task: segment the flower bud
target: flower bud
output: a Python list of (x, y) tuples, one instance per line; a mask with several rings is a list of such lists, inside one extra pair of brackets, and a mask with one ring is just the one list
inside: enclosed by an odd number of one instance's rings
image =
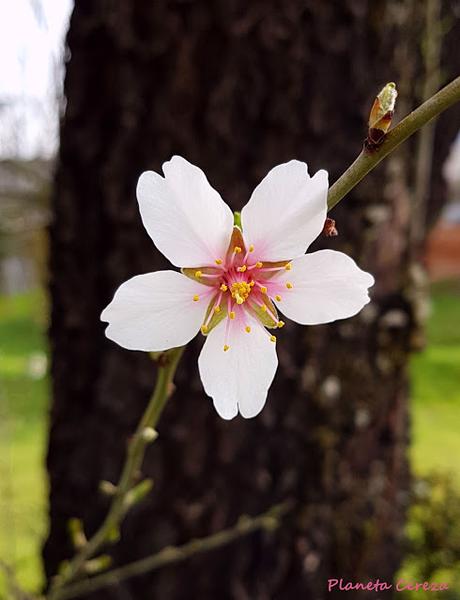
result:
[(154, 441), (158, 436), (158, 432), (154, 429), (151, 427), (145, 427), (142, 432), (142, 438), (145, 442), (150, 443)]
[(84, 569), (87, 574), (95, 574), (107, 569), (112, 563), (112, 558), (108, 555), (105, 554), (90, 560), (86, 561), (84, 565)]
[(371, 149), (378, 147), (382, 142), (391, 125), (396, 99), (398, 94), (395, 83), (391, 82), (385, 85), (376, 97), (370, 112), (368, 126), (368, 137), (366, 141), (366, 146)]
[(138, 503), (146, 497), (150, 492), (153, 487), (153, 479), (145, 479), (138, 484), (130, 490), (126, 495), (124, 501), (125, 508), (128, 508)]
[(99, 489), (104, 495), (108, 496), (112, 496), (116, 493), (117, 489), (117, 487), (112, 483), (108, 481), (104, 480), (101, 480), (99, 484)]
[(87, 540), (84, 532), (83, 525), (81, 520), (77, 518), (71, 518), (68, 522), (68, 530), (70, 534), (74, 548), (78, 549), (84, 546), (87, 542)]

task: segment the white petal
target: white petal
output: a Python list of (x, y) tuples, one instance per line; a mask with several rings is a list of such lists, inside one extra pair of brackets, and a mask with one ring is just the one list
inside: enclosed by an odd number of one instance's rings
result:
[(143, 223), (148, 233), (159, 250), (177, 267), (192, 267), (213, 264), (216, 259), (225, 257), (233, 227), (233, 214), (216, 190), (212, 188), (202, 170), (177, 155), (163, 165), (164, 178), (153, 171), (144, 172), (140, 177), (137, 187), (137, 196)]
[(159, 271), (136, 276), (123, 283), (117, 290), (113, 299), (101, 314), (101, 320), (109, 323), (105, 333), (107, 337), (127, 349), (147, 351), (160, 351), (184, 345), (194, 337), (200, 328), (208, 303), (206, 298), (201, 297), (199, 301), (193, 301), (195, 294), (205, 293), (209, 289), (174, 271)]
[(283, 272), (275, 281), (291, 282), (293, 287), (280, 292), (282, 300), (276, 303), (280, 311), (287, 317), (301, 324), (310, 325), (330, 322), (352, 316), (359, 312), (370, 300), (367, 291), (374, 283), (374, 278), (369, 273), (362, 271), (350, 257), (340, 252), (332, 250), (322, 250), (317, 252), (305, 255), (292, 261), (292, 270)]
[(328, 173), (323, 170), (317, 172), (313, 178), (309, 177), (306, 163), (295, 160), (274, 167), (255, 189), (248, 203), (243, 209), (241, 215), (243, 234), (247, 245), (253, 244), (255, 248), (254, 257), (259, 260), (273, 261), (288, 260), (304, 254), (308, 247), (322, 231), (326, 217), (327, 207)]
[(200, 376), (206, 393), (213, 398), (214, 406), (221, 417), (225, 419), (231, 419), (236, 416), (238, 410), (244, 418), (251, 418), (257, 415), (264, 406), (269, 388), (273, 380), (277, 367), (278, 362), (275, 344), (269, 340), (268, 336), (259, 323), (253, 320), (248, 321), (251, 327), (251, 332), (247, 333), (243, 328), (232, 327), (228, 342), (230, 348), (225, 353), (223, 349), (225, 342), (225, 321), (221, 323), (208, 335), (199, 358), (199, 366)]

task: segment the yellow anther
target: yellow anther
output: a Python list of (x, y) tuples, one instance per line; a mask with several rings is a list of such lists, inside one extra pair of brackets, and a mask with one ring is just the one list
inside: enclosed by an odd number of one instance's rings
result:
[(250, 326), (246, 326), (245, 329), (246, 332), (249, 333), (251, 332), (251, 328)]
[(219, 289), (223, 292), (226, 292), (228, 289), (227, 285), (223, 284), (222, 283)]
[(253, 286), (254, 288), (255, 282), (251, 280), (249, 283), (249, 285), (252, 289)]
[(276, 343), (276, 336), (272, 335), (270, 337), (270, 341), (274, 343), (275, 341)]
[(290, 271), (292, 269), (292, 265), (291, 263), (287, 263), (285, 266), (285, 270)]
[(244, 303), (248, 297), (251, 291), (253, 286), (248, 283), (244, 281), (239, 282), (234, 282), (231, 286), (231, 294), (238, 304), (240, 305)]
[(199, 295), (194, 295), (193, 297), (193, 301), (197, 302), (198, 301), (200, 300)]
[(233, 320), (234, 318), (235, 320), (235, 316), (236, 316), (234, 311), (230, 311), (229, 314), (229, 318)]
[(287, 289), (291, 289), (293, 288), (293, 284), (289, 282), (286, 282), (286, 287)]
[(261, 261), (257, 261), (259, 262), (256, 262), (255, 267), (258, 268), (262, 268), (263, 264)]
[(242, 266), (237, 268), (237, 271), (240, 272), (245, 272), (247, 270), (247, 266), (246, 265), (242, 265)]
[(202, 272), (198, 270), (195, 273), (195, 277), (198, 278), (200, 278), (202, 276)]
[(285, 324), (286, 323), (280, 320), (277, 324), (277, 327), (280, 328), (284, 327)]
[(205, 334), (208, 332), (208, 327), (206, 325), (202, 325), (201, 327), (201, 331), (204, 335)]
[(224, 345), (223, 348), (224, 352), (228, 351), (230, 347), (228, 345)]
[(265, 304), (262, 304), (261, 307), (260, 307), (263, 312), (266, 312), (267, 310), (267, 308)]
[(281, 301), (281, 297), (280, 295), (276, 295), (275, 298), (275, 300), (279, 302)]
[(216, 259), (215, 262), (215, 264), (220, 265), (223, 263), (222, 259)]
[(249, 252), (253, 252), (254, 250), (254, 245), (251, 244), (249, 247)]
[(263, 294), (266, 294), (267, 292), (267, 287), (263, 286), (262, 287), (261, 285), (260, 290)]
[(220, 305), (216, 306), (214, 309), (214, 313), (218, 313), (222, 310), (221, 309)]
[(234, 253), (238, 254), (242, 252), (242, 248), (238, 246), (235, 246), (234, 249)]

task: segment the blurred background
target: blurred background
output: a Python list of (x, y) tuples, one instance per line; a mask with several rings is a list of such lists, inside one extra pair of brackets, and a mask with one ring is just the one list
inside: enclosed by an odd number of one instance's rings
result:
[[(316, 142), (315, 120), (321, 133), (321, 122), (330, 117), (319, 105), (308, 101), (308, 87), (286, 92), (299, 73), (284, 78), (273, 75), (284, 69), (290, 70), (298, 52), (312, 53), (304, 68), (309, 69), (311, 61), (330, 69), (330, 56), (306, 24), (305, 32), (299, 31), (299, 22), (312, 22), (321, 30), (321, 36), (330, 36), (337, 48), (333, 52), (347, 54), (347, 35), (360, 53), (376, 52), (374, 44), (385, 46), (381, 38), (373, 39), (374, 15), (366, 2), (356, 2), (346, 15), (337, 2), (325, 2), (323, 11), (310, 10), (311, 3), (288, 2), (293, 13), (257, 1), (246, 10), (229, 3), (228, 9), (219, 3), (221, 29), (205, 32), (212, 17), (206, 15), (207, 9), (195, 2), (157, 2), (149, 22), (141, 23), (141, 10), (134, 17), (135, 9), (121, 8), (121, 2), (94, 2), (94, 12), (86, 2), (80, 4), (80, 12), (72, 23), (74, 30), (70, 48), (64, 44), (74, 3), (71, 0), (17, 0), (15, 3), (0, 0), (0, 557), (15, 569), (18, 579), (28, 590), (39, 591), (45, 583), (41, 548), (53, 527), (61, 530), (48, 539), (45, 561), (48, 561), (47, 573), (52, 572), (61, 548), (66, 552), (64, 518), (82, 507), (69, 504), (61, 465), (56, 473), (56, 462), (49, 462), (54, 487), (54, 508), (49, 512), (49, 481), (45, 467), (52, 403), (48, 333), (51, 312), (49, 256), (50, 255), (49, 228), (53, 221), (55, 241), (52, 251), (58, 252), (58, 238), (65, 254), (66, 243), (76, 234), (71, 217), (62, 217), (65, 206), (74, 202), (76, 210), (93, 211), (107, 220), (108, 229), (118, 208), (126, 212), (120, 215), (120, 230), (113, 229), (112, 256), (104, 264), (111, 264), (101, 297), (108, 298), (115, 288), (116, 279), (122, 280), (121, 271), (115, 278), (118, 248), (123, 248), (127, 262), (150, 264), (137, 258), (140, 251), (130, 240), (131, 229), (142, 239), (142, 252), (149, 247), (138, 220), (136, 222), (133, 180), (148, 163), (158, 170), (161, 157), (166, 160), (173, 151), (184, 152), (188, 158), (204, 167), (211, 181), (220, 182), (227, 191), (235, 181), (233, 201), (237, 205), (247, 187), (231, 177), (243, 169), (246, 161), (250, 164), (253, 156), (242, 142), (225, 148), (234, 157), (222, 156), (221, 161), (230, 161), (231, 167), (221, 166), (211, 158), (215, 139), (195, 138), (204, 128), (221, 129), (223, 139), (228, 135), (228, 117), (224, 104), (232, 101), (222, 81), (219, 89), (210, 91), (208, 83), (199, 90), (200, 80), (195, 77), (201, 61), (216, 61), (215, 53), (195, 49), (207, 43), (215, 50), (219, 47), (215, 40), (211, 43), (206, 36), (249, 36), (247, 60), (256, 62), (257, 68), (248, 75), (244, 73), (236, 92), (258, 99), (247, 109), (247, 118), (239, 122), (244, 130), (235, 135), (250, 137), (251, 153), (255, 145), (265, 158), (250, 174), (240, 176), (251, 184), (279, 151), (280, 161), (297, 150), (296, 157), (309, 161), (301, 142), (291, 145), (285, 140), (275, 150), (278, 129), (292, 131), (291, 115), (285, 107), (309, 104), (307, 129), (294, 135), (310, 136), (324, 158), (338, 150), (340, 161), (329, 165), (326, 157), (320, 165), (338, 175), (349, 165), (344, 159), (343, 142), (332, 138)], [(416, 265), (418, 321), (412, 332), (411, 353), (402, 370), (409, 369), (410, 400), (406, 403), (410, 416), (410, 439), (407, 449), (413, 477), (404, 471), (404, 513), (408, 519), (401, 521), (397, 574), (416, 581), (448, 581), (453, 588), (442, 596), (460, 599), (460, 139), (457, 119), (448, 120), (448, 152), (437, 153), (433, 160), (433, 137), (417, 143), (427, 144), (428, 162), (421, 163), (424, 176), (408, 178), (406, 196), (422, 186), (421, 196), (428, 228), (415, 240), (415, 256), (410, 259), (412, 274)], [(417, 52), (416, 76), (419, 82), (415, 95), (398, 80), (399, 71), (391, 65), (401, 60), (396, 51), (382, 49), (377, 60), (391, 63), (387, 72), (360, 73), (359, 94), (344, 100), (344, 118), (356, 113), (335, 135), (339, 138), (352, 128), (356, 131), (348, 153), (351, 157), (360, 152), (359, 139), (365, 137), (365, 114), (388, 73), (403, 88), (396, 121), (428, 90), (430, 93), (459, 74), (457, 66), (443, 63), (445, 37), (451, 35), (459, 17), (459, 8), (455, 1), (442, 13), (436, 0), (407, 3), (405, 11), (417, 10), (417, 39), (412, 40), (402, 52)], [(85, 460), (77, 448), (85, 442), (68, 433), (69, 422), (73, 419), (75, 430), (82, 425), (78, 415), (63, 417), (65, 411), (61, 378), (56, 394), (59, 401), (51, 419), (55, 435), (50, 452), (59, 453), (83, 481)], [(105, 136), (108, 145), (120, 144), (120, 162), (125, 152), (133, 152), (139, 166), (133, 166), (122, 187), (123, 192), (107, 189), (107, 201), (101, 199), (100, 183), (109, 187), (106, 169), (119, 168), (117, 160), (107, 161), (103, 169), (101, 155), (106, 151), (96, 144), (92, 150), (88, 135)], [(156, 142), (139, 137), (132, 146), (122, 141), (135, 126), (129, 122), (129, 110), (122, 114), (127, 120), (117, 123), (110, 101), (130, 106), (143, 119), (151, 106), (155, 127), (147, 125), (147, 134), (160, 133), (156, 151), (149, 154), (136, 150), (136, 144), (149, 146)], [(263, 96), (260, 90), (271, 80), (270, 96), (279, 98), (286, 93), (291, 100), (279, 100), (274, 136), (267, 140), (253, 127)], [(85, 258), (61, 263), (56, 259), (52, 268), (52, 293), (56, 294), (55, 312), (65, 315), (66, 300), (59, 296), (59, 273), (80, 264), (85, 278)], [(101, 446), (105, 453), (117, 440), (110, 442), (110, 424), (121, 420), (122, 409), (111, 422), (103, 403), (85, 404), (92, 420), (96, 416), (107, 425)], [(168, 125), (161, 126), (162, 110), (166, 111), (166, 121), (172, 116), (164, 107), (176, 101), (182, 125), (192, 131), (168, 140)], [(296, 538), (296, 551), (302, 556), (302, 569), (311, 577), (315, 560), (324, 560), (324, 550), (302, 550), (307, 533)], [(68, 194), (68, 188), (80, 189), (77, 180), (87, 168), (88, 179), (99, 179), (93, 201)], [(294, 592), (253, 592), (248, 596), (234, 590), (230, 598), (297, 598)], [(67, 145), (59, 163), (59, 122), (68, 104), (68, 122), (74, 125), (72, 130), (64, 128)], [(365, 225), (348, 224), (337, 218), (340, 236), (361, 239)], [(159, 448), (164, 469), (180, 468), (171, 445)], [(397, 17), (401, 22), (391, 29), (391, 37), (416, 36), (403, 25), (408, 15), (401, 10)], [(91, 51), (99, 65), (107, 61), (107, 73), (87, 75), (77, 73), (90, 67)], [(388, 201), (372, 197), (373, 218), (384, 220)], [(83, 116), (84, 106), (98, 106), (106, 102), (108, 112), (112, 111), (108, 122), (97, 121), (106, 109)], [(378, 290), (380, 307), (409, 283), (399, 283), (390, 290)], [(305, 36), (309, 43), (297, 44), (285, 64), (284, 49), (295, 36)], [(117, 459), (89, 478), (94, 481), (107, 472), (116, 480)], [(85, 482), (73, 481), (71, 487), (80, 502), (88, 492)], [(171, 475), (177, 488), (188, 488), (183, 497), (185, 503), (191, 502), (189, 492), (193, 485)], [(115, 77), (116, 63), (120, 55), (119, 70), (125, 74), (104, 89), (100, 79)], [(387, 278), (385, 261), (373, 266), (371, 258), (367, 270)], [(65, 89), (72, 94), (71, 100), (64, 93), (65, 62), (75, 68)], [(277, 388), (271, 401), (296, 393), (293, 388)], [(157, 85), (137, 83), (130, 88), (130, 77), (157, 79)], [(329, 561), (330, 577), (341, 575), (339, 559)], [(122, 31), (122, 19), (137, 19), (135, 26), (119, 35), (113, 29)], [(105, 379), (94, 373), (98, 388), (105, 385), (116, 395), (116, 385), (107, 384), (107, 373)], [(187, 114), (189, 93), (203, 114)], [(170, 444), (183, 435), (174, 416)], [(165, 506), (153, 508), (163, 519), (159, 529), (168, 527)], [(361, 427), (365, 429), (373, 413), (361, 408)], [(182, 596), (171, 590), (164, 598), (196, 598), (194, 590)], [(351, 439), (355, 432), (352, 426), (340, 424), (342, 435)], [(90, 526), (100, 515), (101, 505), (86, 516)], [(429, 176), (432, 162), (441, 173), (434, 185)], [(151, 380), (145, 380), (146, 365), (136, 371), (148, 390)], [(315, 405), (310, 412), (312, 421), (321, 421), (321, 412)], [(82, 315), (74, 315), (75, 338), (80, 349), (78, 322)], [(169, 32), (150, 41), (151, 32), (162, 27)], [(167, 56), (163, 65), (155, 71), (155, 55)], [(304, 354), (310, 356), (319, 344), (308, 342)], [(247, 503), (240, 511), (254, 512), (259, 503)], [(86, 244), (87, 229), (80, 227), (80, 244)], [(253, 28), (269, 22), (263, 34), (253, 33)], [(321, 582), (302, 589), (302, 583), (293, 590), (321, 589)], [(54, 352), (65, 352), (52, 334)], [(176, 80), (170, 82), (164, 72), (175, 69)], [(380, 3), (379, 19), (392, 3)], [(237, 79), (240, 67), (225, 63)], [(194, 426), (210, 426), (211, 414)], [(55, 172), (58, 169), (58, 187), (52, 201)], [(360, 198), (350, 205), (360, 211), (364, 201)], [(358, 68), (357, 49), (348, 59)], [(382, 193), (369, 187), (362, 194), (369, 196)], [(281, 356), (281, 368), (296, 361)], [(207, 120), (206, 111), (213, 115), (213, 121), (202, 126), (199, 123)], [(401, 260), (408, 261), (406, 247), (401, 246)], [(85, 222), (88, 227), (100, 227), (91, 217)], [(240, 45), (241, 64), (245, 61), (245, 44)], [(68, 170), (72, 155), (78, 166), (73, 171)], [(264, 498), (278, 499), (278, 491), (265, 494)], [(388, 171), (380, 175), (399, 185)], [(55, 433), (66, 420), (67, 433)], [(397, 328), (398, 315), (393, 305), (393, 324)], [(160, 540), (170, 541), (170, 534), (162, 531)], [(114, 201), (110, 194), (121, 194), (123, 202)], [(0, 595), (7, 593), (0, 574)], [(369, 68), (373, 60), (362, 60), (362, 68)], [(339, 31), (334, 27), (341, 18), (345, 26)], [(346, 97), (353, 81), (340, 91)], [(347, 211), (348, 199), (341, 206), (341, 216)], [(319, 591), (303, 597), (323, 598)], [(332, 396), (335, 379), (328, 375)], [(424, 598), (423, 593), (409, 594), (406, 597)], [(262, 62), (265, 72), (260, 67), (258, 55), (266, 55)], [(202, 411), (212, 412), (204, 399)], [(108, 98), (108, 89), (121, 96)], [(263, 422), (274, 437), (272, 424)], [(360, 253), (371, 253), (360, 243)], [(94, 315), (103, 307), (95, 302)], [(348, 104), (356, 99), (360, 104), (352, 108)], [(130, 37), (137, 34), (139, 48)], [(306, 451), (316, 442), (310, 437)], [(58, 229), (67, 227), (67, 233), (57, 234)], [(215, 518), (215, 527), (226, 519)], [(349, 543), (363, 544), (361, 537)], [(161, 498), (161, 485), (154, 489)], [(228, 423), (224, 435), (231, 436)], [(354, 18), (359, 32), (351, 27)], [(215, 116), (222, 110), (222, 122)], [(233, 453), (241, 461), (244, 454)], [(210, 144), (205, 152), (199, 146)], [(233, 42), (226, 42), (226, 53)], [(123, 227), (129, 229), (124, 240)], [(237, 435), (248, 436), (247, 429)], [(184, 531), (195, 532), (194, 525)], [(134, 594), (122, 597), (147, 597)], [(393, 174), (399, 167), (393, 162)], [(82, 460), (79, 467), (72, 460)], [(79, 157), (79, 148), (86, 148)], [(324, 474), (309, 475), (323, 478)]]

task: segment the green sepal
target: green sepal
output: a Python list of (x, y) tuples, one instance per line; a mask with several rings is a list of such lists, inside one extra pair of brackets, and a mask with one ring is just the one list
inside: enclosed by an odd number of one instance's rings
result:
[(235, 247), (240, 247), (242, 251), (239, 255), (236, 255), (235, 260), (235, 264), (238, 265), (241, 263), (241, 259), (238, 260), (238, 257), (244, 257), (246, 253), (246, 248), (241, 229), (237, 226), (234, 226), (230, 240), (229, 246), (227, 252), (227, 258), (226, 256), (227, 263), (231, 258)]
[(266, 268), (272, 268), (277, 267), (281, 270), (280, 271), (272, 271), (264, 272), (263, 274), (265, 279), (270, 279), (280, 274), (280, 273), (282, 269), (283, 268), (287, 267), (285, 266), (289, 264), (293, 261), (287, 260), (285, 261), (278, 261), (274, 262), (266, 261), (263, 262), (263, 267)]
[[(196, 282), (208, 286), (213, 287), (216, 285), (217, 277), (221, 276), (221, 271), (217, 267), (185, 268), (181, 268), (182, 274)], [(196, 277), (196, 273), (199, 271), (204, 274), (216, 275), (216, 279), (212, 280), (208, 278), (202, 277)]]
[[(221, 309), (218, 313), (214, 312), (214, 313), (206, 327), (208, 327), (204, 333), (203, 328), (201, 331), (204, 336), (208, 335), (227, 315), (227, 310), (221, 306)], [(211, 301), (208, 306), (204, 319), (204, 323), (206, 323), (208, 318), (209, 318), (210, 312), (214, 310), (217, 294)]]
[[(262, 297), (264, 304), (267, 306), (268, 310), (264, 311), (258, 304), (252, 303), (249, 304), (251, 311), (262, 324), (266, 327), (270, 329), (278, 328), (278, 321), (279, 323), (278, 314), (276, 308), (267, 295), (263, 293)], [(268, 311), (269, 309), (276, 318), (275, 321)]]

